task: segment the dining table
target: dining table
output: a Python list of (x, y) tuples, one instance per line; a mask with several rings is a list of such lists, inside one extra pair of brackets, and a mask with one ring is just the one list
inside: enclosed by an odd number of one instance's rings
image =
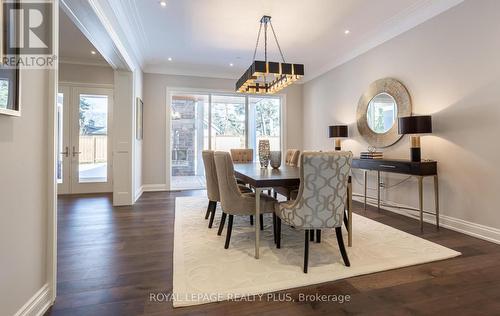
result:
[[(300, 184), (300, 168), (288, 165), (283, 165), (277, 169), (268, 167), (266, 168), (261, 167), (259, 163), (249, 162), (251, 163), (238, 163), (234, 164), (234, 171), (236, 177), (255, 189), (255, 200), (256, 204), (255, 211), (255, 258), (259, 260), (260, 236), (260, 203), (261, 195), (264, 191), (269, 190), (275, 187), (298, 187)], [(352, 188), (351, 177), (349, 177), (348, 185), (346, 206), (348, 215), (348, 246), (352, 247)]]

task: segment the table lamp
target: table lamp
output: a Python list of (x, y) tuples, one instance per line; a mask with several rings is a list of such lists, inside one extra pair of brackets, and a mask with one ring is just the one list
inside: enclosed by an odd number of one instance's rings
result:
[(421, 162), (420, 134), (432, 133), (432, 120), (430, 114), (425, 116), (413, 116), (403, 117), (399, 118), (399, 134), (410, 134), (410, 156), (412, 162)]
[(346, 125), (332, 125), (334, 126), (329, 126), (329, 138), (335, 138), (335, 148), (336, 152), (341, 150), (341, 138), (345, 138), (348, 137), (348, 126)]

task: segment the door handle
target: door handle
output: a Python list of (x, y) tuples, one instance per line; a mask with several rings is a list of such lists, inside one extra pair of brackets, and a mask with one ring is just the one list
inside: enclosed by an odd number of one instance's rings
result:
[(61, 154), (65, 156), (65, 157), (69, 157), (69, 149), (67, 145), (65, 148), (65, 151), (60, 153)]
[(76, 146), (73, 146), (73, 150), (72, 155), (74, 157), (77, 155), (81, 154), (81, 152), (76, 152), (75, 147)]

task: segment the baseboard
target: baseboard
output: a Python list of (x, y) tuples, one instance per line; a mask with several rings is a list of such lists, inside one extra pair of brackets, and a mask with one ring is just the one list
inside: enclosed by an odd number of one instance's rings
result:
[[(475, 223), (468, 221), (445, 215), (440, 215), (440, 226), (468, 235), (488, 241), (495, 243), (500, 244), (500, 229), (495, 228)], [(420, 213), (402, 209), (400, 208), (412, 208), (411, 206), (387, 201), (383, 201), (387, 204), (395, 205), (391, 206), (384, 205), (383, 209), (399, 214), (407, 216), (412, 218), (419, 219), (419, 214)], [(424, 213), (424, 222), (435, 224), (435, 216), (433, 215)], [(361, 197), (353, 197), (353, 200), (363, 203), (365, 200)], [(377, 206), (376, 202), (368, 201), (367, 203), (372, 206)]]
[(146, 184), (142, 186), (143, 190), (143, 192), (149, 192), (164, 191), (168, 191), (167, 185), (165, 184)]
[(144, 186), (141, 185), (136, 191), (135, 194), (134, 203), (140, 198), (144, 191)]
[(49, 284), (45, 284), (33, 297), (31, 297), (29, 301), (20, 309), (18, 311), (14, 316), (39, 316), (44, 314), (52, 304), (50, 294)]

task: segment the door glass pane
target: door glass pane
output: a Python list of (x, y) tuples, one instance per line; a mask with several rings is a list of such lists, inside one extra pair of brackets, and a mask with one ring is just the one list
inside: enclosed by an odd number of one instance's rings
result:
[(78, 170), (80, 183), (95, 182), (107, 182), (107, 169), (108, 127), (108, 96), (104, 95), (94, 95), (80, 94), (79, 107), (79, 168)]
[(64, 97), (63, 93), (58, 93), (57, 98), (57, 165), (56, 167), (57, 183), (62, 183), (63, 181), (63, 150), (64, 152), (63, 145), (63, 105)]
[(209, 103), (209, 99), (208, 95), (194, 94), (174, 94), (171, 100), (171, 138), (172, 150), (171, 157), (172, 161), (171, 168), (171, 187), (174, 189), (199, 189), (205, 187), (204, 168), (202, 157), (202, 150), (208, 149), (208, 136), (209, 124), (208, 119)]
[[(260, 140), (265, 139), (269, 140), (271, 151), (281, 151), (281, 105), (280, 98), (260, 97), (249, 97), (249, 108), (252, 113), (253, 121), (249, 125), (254, 127), (253, 132), (255, 136), (250, 138), (254, 140), (253, 148), (258, 148), (258, 144)], [(254, 155), (258, 155), (256, 151)]]
[(237, 96), (213, 95), (212, 98), (212, 110), (211, 108), (212, 121), (211, 146), (212, 150), (217, 150), (228, 151), (232, 148), (246, 148), (245, 133), (245, 97)]

